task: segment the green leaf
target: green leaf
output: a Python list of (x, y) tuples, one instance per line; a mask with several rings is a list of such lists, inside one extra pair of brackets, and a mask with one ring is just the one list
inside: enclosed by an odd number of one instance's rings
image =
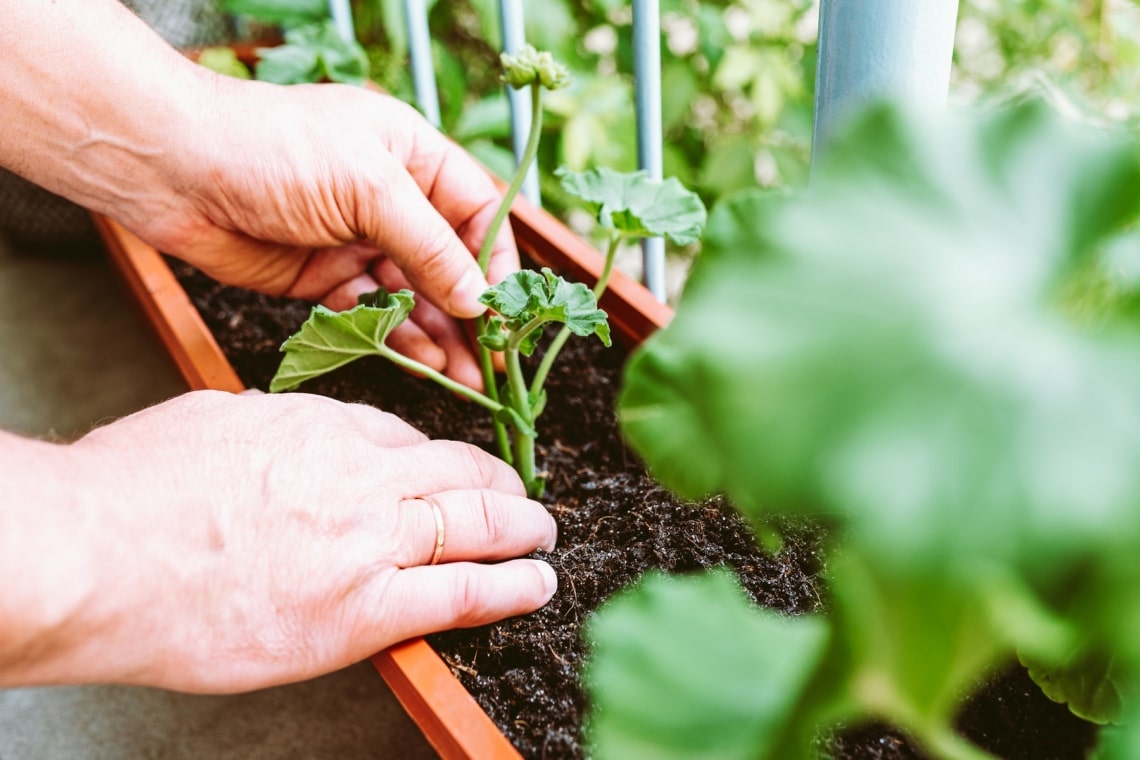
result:
[(250, 79), (251, 75), (249, 69), (238, 58), (234, 50), (229, 47), (209, 47), (202, 50), (198, 58), (199, 64), (217, 73), (240, 79)]
[(322, 76), (321, 64), (318, 52), (310, 48), (291, 45), (284, 45), (271, 48), (258, 49), (259, 58), (255, 71), (257, 78), (263, 81), (284, 85), (317, 82)]
[(587, 203), (604, 228), (617, 230), (627, 236), (634, 237), (666, 236), (679, 246), (693, 243), (699, 238), (706, 220), (706, 210), (699, 196), (683, 187), (676, 178), (654, 180), (645, 172), (621, 173), (602, 167), (578, 173), (562, 166), (554, 173), (561, 178), (563, 188), (571, 194)]
[(702, 162), (699, 174), (699, 186), (717, 194), (726, 194), (757, 185), (754, 166), (756, 148), (750, 135), (734, 135), (713, 140), (710, 144)]
[(290, 27), (322, 20), (328, 18), (330, 12), (327, 0), (224, 0), (223, 6), (228, 13), (247, 16), (262, 22), (276, 24), (286, 27)]
[(451, 134), (454, 139), (462, 143), (482, 138), (502, 138), (511, 135), (509, 105), (505, 93), (497, 92), (465, 107)]
[(1106, 642), (1086, 642), (1075, 648), (1062, 660), (1055, 662), (1043, 661), (1022, 655), (1021, 660), (1033, 680), (1052, 701), (1067, 704), (1072, 712), (1083, 719), (1100, 724), (1119, 723), (1128, 715), (1128, 703), (1134, 696), (1127, 679), (1129, 670), (1116, 660)]
[[(703, 251), (671, 323), (632, 357), (618, 407), (624, 435), (664, 483), (688, 497), (721, 492), (758, 521), (771, 512), (818, 514), (844, 536), (840, 555), (830, 562), (840, 680), (849, 680), (856, 717), (885, 716), (920, 738), (936, 756), (968, 756), (948, 728), (958, 701), (988, 665), (1021, 648), (1031, 649), (1038, 673), (1065, 674), (1063, 689), (1081, 711), (1112, 711), (1103, 678), (1083, 681), (1066, 667), (1075, 630), (1105, 643), (1104, 659), (1122, 667), (1109, 681), (1134, 689), (1140, 673), (1134, 567), (1140, 548), (1140, 335), (1126, 314), (1089, 323), (1071, 313), (1071, 283), (1092, 267), (1115, 283), (1120, 279), (1109, 266), (1140, 216), (1140, 146), (1121, 136), (1075, 129), (1033, 105), (1009, 112), (932, 117), (881, 107), (867, 113), (819, 159), (810, 190), (792, 197), (749, 192), (714, 208)], [(1082, 663), (1086, 677), (1101, 662)]]
[(340, 35), (334, 23), (330, 19), (290, 29), (285, 36), (286, 44), (273, 48), (258, 49), (261, 58), (256, 70), (257, 78), (279, 84), (291, 84), (316, 82), (326, 78), (332, 81), (361, 86), (366, 81), (368, 70), (367, 54), (359, 44), (345, 41)]
[[(812, 718), (795, 710), (822, 659), (829, 639), (826, 623), (814, 617), (784, 618), (751, 605), (728, 573), (716, 572), (682, 579), (652, 573), (604, 605), (587, 624), (584, 636), (591, 646), (584, 677), (591, 707), (586, 727), (593, 757), (601, 759), (651, 757), (663, 760), (793, 758), (779, 746), (783, 734), (804, 732), (798, 723)], [(805, 745), (798, 756), (809, 756)]]
[(625, 433), (664, 481), (688, 496), (724, 490), (746, 510), (825, 511), (868, 518), (913, 551), (958, 538), (971, 546), (1032, 556), (1040, 544), (1012, 544), (1001, 537), (1033, 529), (1036, 538), (1079, 545), (1078, 534), (1099, 533), (1140, 497), (1140, 410), (1130, 399), (1140, 396), (1140, 347), (1122, 335), (1094, 339), (1066, 322), (1053, 294), (1072, 265), (1093, 253), (1136, 216), (1140, 165), (1135, 147), (1097, 135), (1078, 137), (1036, 108), (982, 119), (948, 118), (940, 123), (890, 110), (875, 110), (821, 163), (811, 191), (793, 199), (749, 194), (717, 209), (708, 229), (707, 244), (672, 323), (631, 360), (620, 407)]
[(286, 340), (281, 349), (286, 355), (270, 384), (270, 393), (293, 389), (306, 381), (327, 373), (363, 356), (383, 353), (384, 342), (391, 331), (405, 320), (414, 307), (414, 297), (409, 289), (389, 294), (382, 291), (373, 299), (373, 305), (362, 303), (350, 310), (338, 313), (319, 305), (313, 308), (310, 316), (297, 333)]
[[(503, 317), (503, 326), (519, 344), (519, 349), (525, 356), (533, 353), (542, 325), (549, 323), (563, 323), (573, 334), (585, 337), (596, 334), (605, 346), (612, 345), (606, 313), (598, 308), (596, 299), (590, 289), (580, 283), (569, 283), (546, 267), (540, 273), (529, 270), (521, 270), (510, 275), (484, 293), (479, 300)], [(526, 335), (519, 333), (528, 327)]]

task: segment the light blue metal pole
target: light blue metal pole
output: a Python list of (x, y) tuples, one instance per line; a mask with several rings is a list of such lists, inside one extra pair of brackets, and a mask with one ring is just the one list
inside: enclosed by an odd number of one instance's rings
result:
[[(522, 159), (531, 125), (531, 113), (533, 105), (531, 89), (527, 87), (517, 90), (512, 87), (507, 87), (511, 115), (512, 143), (517, 165)], [(525, 44), (525, 24), (523, 8), (523, 0), (500, 0), (500, 25), (504, 51), (515, 55)], [(541, 201), (537, 166), (536, 162), (529, 169), (521, 189), (525, 197), (536, 205), (541, 205)]]
[(945, 103), (949, 85), (958, 0), (822, 0), (819, 21), (819, 45), (813, 142), (813, 156), (826, 146), (828, 138), (854, 108), (876, 99), (893, 98), (923, 104), (939, 105)]
[(346, 41), (355, 41), (355, 34), (353, 20), (349, 0), (330, 0), (330, 9), (333, 20), (339, 35)]
[[(663, 170), (662, 149), (663, 136), (662, 131), (660, 30), (660, 12), (658, 0), (633, 0), (633, 36), (638, 160), (639, 168), (646, 171), (655, 179), (661, 179)], [(663, 238), (649, 238), (642, 241), (644, 278), (647, 287), (660, 302), (666, 299), (665, 265), (665, 242)]]
[(420, 109), (429, 122), (438, 128), (441, 124), (440, 106), (435, 79), (427, 11), (426, 0), (404, 0), (404, 8), (409, 44), (409, 52), (417, 103)]

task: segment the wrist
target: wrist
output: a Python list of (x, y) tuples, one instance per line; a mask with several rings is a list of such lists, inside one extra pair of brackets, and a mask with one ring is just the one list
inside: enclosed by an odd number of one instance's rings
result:
[(99, 529), (99, 512), (81, 474), (76, 472), (70, 446), (26, 440), (0, 432), (3, 491), (0, 510), (0, 571), (6, 579), (4, 595), (0, 595), (0, 685), (60, 683), (79, 680), (72, 675), (77, 656), (93, 630), (91, 614), (97, 599), (99, 568), (90, 539)]
[(83, 3), (56, 3), (49, 0), (13, 0), (5, 5), (5, 23), (0, 26), (0, 45), (5, 51), (5, 64), (0, 69), (0, 97), (5, 103), (5, 128), (0, 131), (0, 163), (35, 182), (86, 207), (112, 216), (135, 229), (176, 205), (196, 155), (197, 122), (210, 101), (212, 74), (187, 61), (116, 0), (89, 0)]

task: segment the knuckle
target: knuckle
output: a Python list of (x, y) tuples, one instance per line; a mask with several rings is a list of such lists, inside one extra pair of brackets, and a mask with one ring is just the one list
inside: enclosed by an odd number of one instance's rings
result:
[(467, 572), (457, 573), (453, 582), (451, 592), (455, 623), (457, 627), (468, 627), (480, 623), (483, 606), (483, 590), (478, 574)]
[(416, 251), (416, 264), (425, 275), (431, 277), (437, 277), (458, 271), (459, 263), (454, 255), (456, 239), (452, 230), (443, 225), (437, 226), (433, 224), (431, 229), (424, 231)]
[(492, 491), (484, 489), (477, 492), (475, 497), (478, 501), (477, 508), (477, 513), (482, 522), (482, 528), (488, 545), (497, 546), (504, 543), (509, 533), (509, 519), (507, 511), (499, 508)]

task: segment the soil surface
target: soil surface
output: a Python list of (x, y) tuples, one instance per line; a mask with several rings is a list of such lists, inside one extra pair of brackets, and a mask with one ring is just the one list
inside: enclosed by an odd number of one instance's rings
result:
[[(819, 611), (827, 604), (822, 559), (824, 532), (809, 524), (779, 525), (788, 538), (776, 555), (759, 549), (749, 526), (718, 499), (698, 504), (681, 503), (651, 479), (620, 438), (613, 412), (625, 352), (622, 348), (603, 349), (597, 340), (571, 340), (548, 380), (549, 404), (540, 421), (537, 462), (550, 473), (544, 501), (560, 524), (559, 547), (545, 557), (558, 573), (561, 587), (551, 602), (536, 614), (477, 629), (456, 631), (431, 637), (432, 646), (526, 758), (583, 758), (579, 733), (587, 702), (576, 681), (585, 654), (578, 630), (592, 609), (652, 567), (680, 573), (727, 565), (733, 568), (755, 603), (791, 614)], [(1044, 697), (1021, 668), (1011, 666), (995, 675), (967, 705), (958, 722), (963, 734), (984, 748), (1010, 760), (1074, 760), (1085, 757), (1095, 741), (1095, 729)], [(245, 384), (265, 390), (280, 361), (279, 345), (308, 317), (310, 305), (220, 286), (183, 264), (171, 263)], [(304, 391), (377, 406), (406, 419), (432, 437), (467, 441), (494, 451), (486, 412), (427, 381), (415, 379), (379, 358), (365, 358), (302, 387)], [(904, 734), (882, 724), (837, 729), (820, 740), (818, 750), (824, 758), (926, 758)]]

